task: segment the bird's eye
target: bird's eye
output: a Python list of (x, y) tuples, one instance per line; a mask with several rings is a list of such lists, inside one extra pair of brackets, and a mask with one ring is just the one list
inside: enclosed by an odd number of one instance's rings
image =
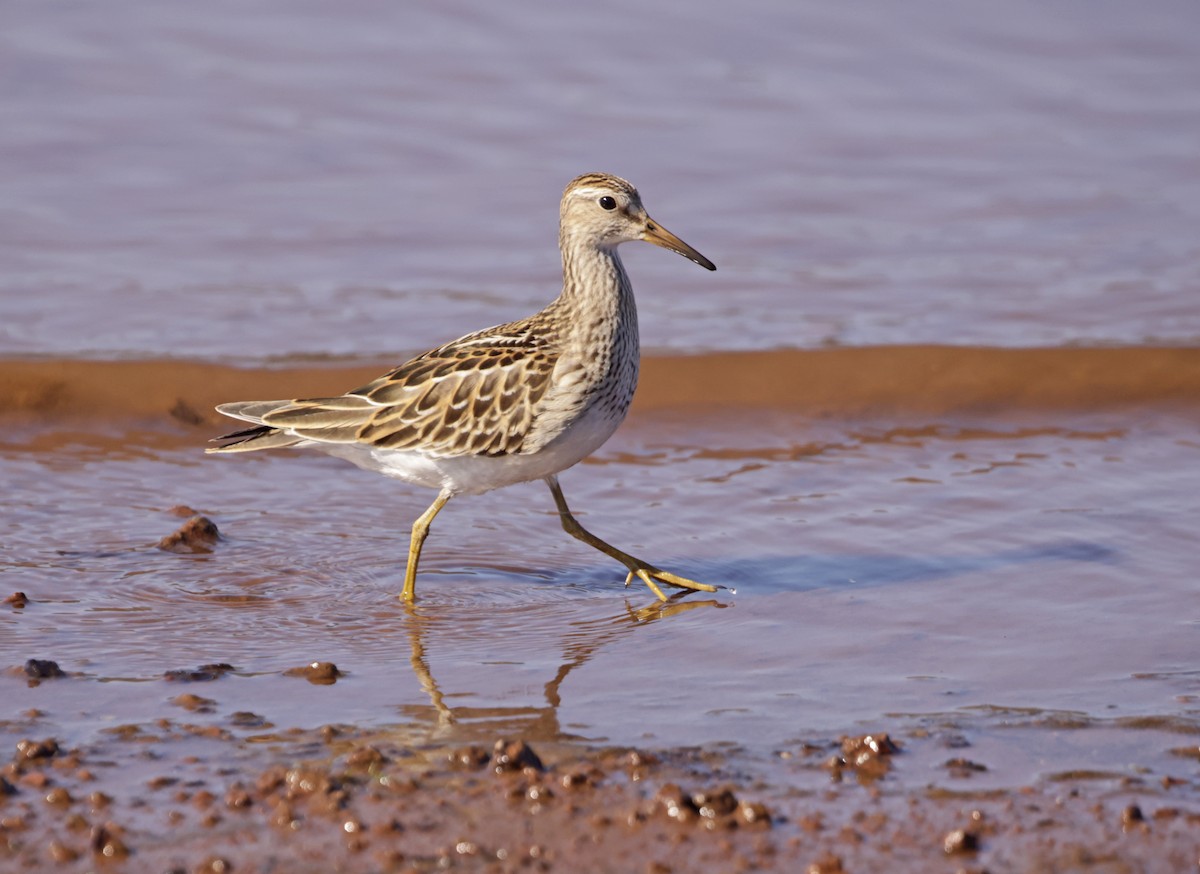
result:
[(616, 200), (611, 196), (605, 195), (600, 198), (598, 202), (601, 207), (606, 210), (612, 210), (616, 208)]

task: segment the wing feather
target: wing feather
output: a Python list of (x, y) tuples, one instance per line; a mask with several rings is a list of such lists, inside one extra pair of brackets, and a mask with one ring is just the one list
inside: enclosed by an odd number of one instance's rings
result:
[(544, 352), (525, 353), (508, 348), (498, 350), (475, 346), (470, 355), (454, 358), (452, 368), (420, 369), (429, 379), (428, 387), (398, 382), (410, 378), (413, 371), (399, 370), (388, 377), (392, 384), (371, 386), (368, 396), (377, 403), (386, 396), (388, 404), (379, 406), (359, 434), (359, 440), (392, 449), (416, 449), (442, 456), (473, 454), (496, 455), (519, 453), (532, 418), (529, 412), (544, 397), (554, 359)]
[(237, 439), (211, 451), (246, 451), (307, 441), (331, 443), (363, 443), (386, 449), (417, 449), (435, 456), (519, 454), (536, 416), (537, 407), (547, 392), (558, 357), (555, 338), (523, 321), (472, 334), (415, 358), (370, 383), (339, 397), (222, 404), (220, 412), (261, 426), (218, 439)]

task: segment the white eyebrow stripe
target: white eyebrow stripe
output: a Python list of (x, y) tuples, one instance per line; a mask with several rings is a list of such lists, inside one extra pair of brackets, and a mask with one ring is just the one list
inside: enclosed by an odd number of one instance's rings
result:
[(582, 187), (574, 190), (573, 194), (588, 196), (594, 196), (598, 194), (613, 194), (618, 192), (614, 192), (610, 189), (604, 188)]

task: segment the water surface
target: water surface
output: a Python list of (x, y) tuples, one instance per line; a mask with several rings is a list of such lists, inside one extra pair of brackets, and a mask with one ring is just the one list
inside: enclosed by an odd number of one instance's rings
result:
[(566, 181), (591, 169), (615, 172), (639, 184), (652, 215), (719, 264), (713, 276), (656, 249), (627, 247), (650, 348), (673, 351), (932, 342), (1018, 346), (1072, 343), (1194, 342), (1200, 335), (1200, 249), (1194, 229), (1200, 224), (1200, 10), (1184, 0), (1133, 8), (1084, 0), (974, 4), (929, 0), (904, 5), (750, 2), (739, 5), (617, 2), (584, 6), (275, 2), (187, 8), (140, 1), (116, 5), (20, 4), (8, 10), (0, 45), (0, 159), (0, 354), (234, 358), (398, 355), (534, 311), (557, 292), (556, 206)]

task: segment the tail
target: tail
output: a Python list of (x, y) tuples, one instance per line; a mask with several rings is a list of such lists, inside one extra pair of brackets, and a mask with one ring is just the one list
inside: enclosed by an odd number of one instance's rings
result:
[(293, 402), (286, 400), (273, 401), (253, 401), (222, 404), (216, 407), (217, 411), (229, 417), (253, 423), (256, 426), (213, 438), (210, 442), (221, 444), (205, 449), (206, 453), (243, 452), (289, 447), (301, 443), (303, 439), (293, 434), (262, 423), (262, 417), (274, 410)]

